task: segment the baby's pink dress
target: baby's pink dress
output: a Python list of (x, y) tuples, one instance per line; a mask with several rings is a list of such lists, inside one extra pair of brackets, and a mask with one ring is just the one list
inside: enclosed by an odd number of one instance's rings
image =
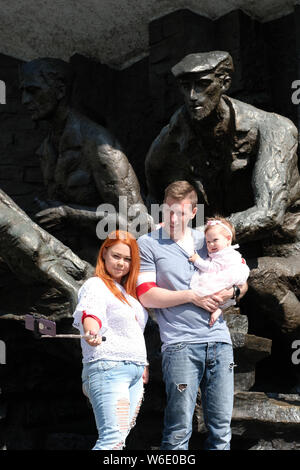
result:
[[(204, 260), (201, 258), (196, 260), (194, 264), (198, 269), (193, 275), (190, 284), (190, 288), (197, 291), (201, 296), (209, 295), (218, 292), (223, 289), (230, 288), (234, 285), (242, 285), (247, 281), (250, 272), (249, 268), (239, 252), (235, 250), (240, 247), (238, 245), (233, 245), (214, 253), (210, 253), (208, 257)], [(235, 299), (231, 299), (220, 306), (223, 309), (235, 304)]]

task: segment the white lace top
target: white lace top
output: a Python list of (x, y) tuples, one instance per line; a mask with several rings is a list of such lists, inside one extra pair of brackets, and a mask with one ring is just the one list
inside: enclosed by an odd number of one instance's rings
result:
[(81, 319), (84, 311), (88, 315), (94, 315), (101, 320), (102, 328), (106, 330), (104, 334), (107, 340), (95, 347), (89, 345), (85, 339), (81, 339), (81, 343), (83, 359), (83, 363), (89, 362), (99, 359), (112, 360), (117, 361), (126, 360), (140, 364), (147, 365), (147, 356), (145, 342), (143, 332), (147, 322), (148, 314), (145, 308), (134, 298), (126, 293), (125, 289), (117, 283), (116, 284), (130, 304), (130, 306), (115, 297), (102, 280), (98, 277), (92, 277), (85, 282), (80, 289), (78, 295), (78, 303), (75, 311), (73, 315), (74, 319), (73, 326), (79, 330), (81, 334), (85, 334)]

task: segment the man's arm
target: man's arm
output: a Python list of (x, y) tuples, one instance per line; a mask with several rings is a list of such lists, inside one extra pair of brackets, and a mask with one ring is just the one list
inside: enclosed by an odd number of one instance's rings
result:
[(191, 295), (189, 290), (183, 291), (173, 291), (165, 289), (155, 286), (153, 286), (146, 292), (140, 295), (139, 294), (139, 299), (142, 304), (145, 308), (167, 308), (179, 305), (186, 303), (191, 302)]
[[(220, 292), (214, 294), (214, 297), (218, 299), (219, 303), (221, 304), (233, 298), (234, 292), (234, 290), (232, 286), (231, 288), (227, 289), (223, 289), (222, 291), (218, 291)], [(238, 286), (240, 289), (239, 301), (245, 295), (248, 289), (248, 284), (246, 283), (242, 285), (238, 285)]]
[(181, 291), (172, 291), (166, 290), (158, 287), (154, 287), (146, 293), (139, 296), (139, 300), (145, 308), (166, 308), (175, 306), (180, 305), (186, 303), (191, 303), (210, 312), (214, 312), (218, 307), (219, 303), (223, 303), (217, 300), (217, 296), (214, 295), (202, 297), (198, 295), (196, 291), (191, 290)]
[[(141, 276), (148, 276), (148, 282), (143, 283), (142, 280), (138, 286), (137, 293), (139, 300), (145, 308), (167, 308), (188, 303), (192, 303), (210, 312), (215, 311), (221, 301), (221, 300), (213, 295), (209, 296), (201, 297), (197, 292), (190, 289), (177, 291), (174, 291), (158, 287), (155, 282), (149, 283), (152, 273), (153, 275), (152, 280), (155, 279), (155, 272), (151, 273), (141, 273)], [(233, 288), (231, 294), (233, 296)]]
[(240, 293), (239, 298), (240, 300), (243, 296), (244, 298), (244, 296), (248, 290), (248, 283), (246, 283), (242, 285), (237, 286), (240, 288)]

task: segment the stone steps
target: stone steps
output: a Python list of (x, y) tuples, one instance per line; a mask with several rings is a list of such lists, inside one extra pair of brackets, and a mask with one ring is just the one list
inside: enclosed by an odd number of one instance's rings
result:
[[(297, 448), (300, 437), (300, 394), (287, 394), (256, 392), (248, 391), (255, 383), (255, 366), (257, 362), (271, 354), (272, 340), (248, 334), (248, 320), (246, 316), (239, 314), (238, 309), (232, 309), (224, 315), (226, 321), (229, 328), (233, 344), (236, 367), (235, 372), (235, 385), (234, 406), (232, 418), (232, 435), (248, 439), (255, 439), (260, 440), (252, 450), (275, 449), (290, 449)], [(201, 433), (206, 431), (201, 406), (201, 395), (199, 394), (195, 413), (196, 431)]]

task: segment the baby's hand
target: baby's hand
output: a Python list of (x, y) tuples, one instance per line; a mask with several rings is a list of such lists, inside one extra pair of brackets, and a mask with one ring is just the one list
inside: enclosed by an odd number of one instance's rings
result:
[(195, 253), (189, 258), (189, 262), (190, 261), (194, 263), (197, 259), (199, 256), (197, 253)]

